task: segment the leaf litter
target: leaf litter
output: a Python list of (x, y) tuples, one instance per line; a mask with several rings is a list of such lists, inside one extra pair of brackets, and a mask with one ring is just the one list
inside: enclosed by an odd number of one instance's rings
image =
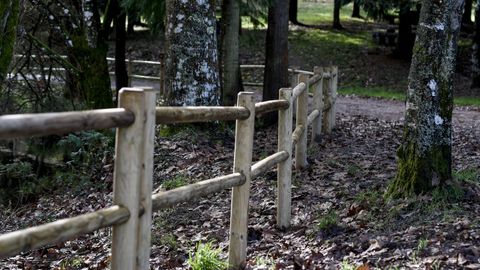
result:
[[(402, 121), (383, 118), (377, 114), (343, 112), (341, 108), (337, 118), (337, 125), (332, 134), (324, 135), (320, 144), (309, 145), (308, 156), (309, 167), (303, 172), (294, 172), (292, 179), (292, 226), (284, 231), (275, 227), (275, 213), (276, 171), (272, 170), (252, 181), (249, 217), (247, 260), (243, 266), (247, 269), (480, 269), (480, 180), (478, 175), (480, 166), (480, 139), (477, 121), (454, 121), (454, 170), (477, 169), (477, 180), (459, 182), (464, 195), (447, 201), (429, 194), (414, 198), (385, 201), (383, 194), (396, 169), (395, 156), (402, 132)], [(154, 214), (152, 233), (152, 253), (150, 261), (152, 269), (184, 269), (188, 258), (198, 241), (212, 243), (223, 250), (222, 256), (226, 258), (228, 251), (230, 192), (225, 191)], [(160, 190), (165, 181), (181, 176), (185, 184), (231, 173), (233, 156), (233, 132), (231, 127), (218, 132), (202, 132), (180, 136), (158, 137), (156, 141), (154, 176), (154, 186)], [(107, 269), (110, 261), (111, 229), (103, 229), (74, 240), (14, 256), (0, 261), (0, 269)], [(92, 188), (79, 193), (47, 194), (36, 202), (13, 209), (1, 209), (0, 214), (1, 232), (7, 232), (88, 212), (108, 206), (112, 200), (111, 191)], [(276, 129), (272, 127), (256, 130), (253, 162), (274, 153), (276, 148)]]

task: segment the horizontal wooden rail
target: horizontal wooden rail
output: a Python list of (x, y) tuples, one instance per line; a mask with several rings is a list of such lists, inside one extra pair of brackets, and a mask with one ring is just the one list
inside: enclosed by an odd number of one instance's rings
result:
[[(129, 63), (129, 62), (137, 64), (146, 64), (157, 65), (161, 65), (161, 62), (159, 61), (140, 60), (135, 60), (125, 59), (125, 62)], [(112, 61), (112, 62), (116, 61), (115, 58), (106, 57), (107, 61)]]
[(139, 75), (132, 74), (128, 76), (131, 78), (145, 80), (158, 80), (156, 81), (162, 80), (160, 79), (162, 78), (153, 76)]
[(263, 86), (263, 83), (249, 82), (244, 82), (243, 85), (246, 86), (261, 87)]
[(306, 84), (302, 82), (300, 83), (294, 87), (292, 91), (293, 91), (292, 98), (292, 103), (300, 96), (302, 92), (306, 90)]
[(309, 86), (310, 84), (310, 86), (316, 83), (322, 79), (322, 75), (318, 74), (316, 75), (315, 75), (310, 78), (309, 77), (308, 84)]
[(285, 151), (281, 151), (283, 152), (278, 152), (267, 157), (257, 162), (251, 167), (251, 171), (252, 179), (264, 173), (279, 163), (284, 161), (288, 159), (289, 155), (289, 153)]
[(300, 125), (296, 127), (292, 134), (292, 140), (294, 145), (296, 145), (300, 138), (303, 134), (304, 131), (305, 133), (305, 127), (304, 125)]
[(28, 114), (6, 115), (0, 116), (0, 139), (8, 139), (57, 134), (63, 134), (77, 131), (103, 129), (129, 126), (134, 122), (135, 118), (134, 114), (122, 108), (116, 108), (112, 109), (105, 109), (85, 111), (49, 113)]
[(113, 206), (90, 213), (81, 215), (71, 218), (64, 219), (38, 226), (0, 235), (0, 259), (33, 249), (69, 240), (84, 234), (90, 233), (102, 228), (108, 227), (116, 224), (120, 224), (128, 220), (130, 216), (128, 209), (120, 206)]
[(167, 191), (157, 193), (152, 196), (152, 211), (155, 211), (172, 206), (179, 203), (186, 202), (192, 199), (197, 198), (221, 191), (230, 188), (244, 184), (246, 179), (245, 176), (240, 173), (235, 173), (228, 175), (206, 180), (174, 189)]
[(260, 102), (255, 104), (255, 115), (258, 116), (265, 113), (275, 111), (286, 109), (289, 107), (289, 102), (285, 100), (270, 100), (268, 101)]
[(320, 114), (321, 113), (317, 110), (312, 111), (308, 116), (307, 121), (307, 126), (310, 126), (313, 122)]
[[(314, 73), (312, 72), (298, 69), (288, 68), (288, 72), (295, 73), (295, 74), (299, 74), (314, 75)], [(247, 64), (243, 65), (240, 65), (241, 68), (265, 68), (265, 65), (264, 65)]]
[(246, 108), (240, 107), (194, 107), (156, 107), (156, 124), (179, 123), (188, 123), (199, 122), (218, 121), (235, 120), (239, 119), (243, 120), (249, 118), (250, 112)]

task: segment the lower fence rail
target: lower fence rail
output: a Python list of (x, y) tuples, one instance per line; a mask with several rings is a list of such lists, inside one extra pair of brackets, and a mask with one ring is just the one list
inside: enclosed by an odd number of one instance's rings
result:
[(90, 213), (81, 215), (71, 218), (64, 219), (38, 226), (0, 235), (0, 258), (4, 258), (26, 251), (57, 243), (66, 241), (97, 230), (126, 222), (129, 218), (130, 214), (127, 208), (115, 205), (107, 208)]

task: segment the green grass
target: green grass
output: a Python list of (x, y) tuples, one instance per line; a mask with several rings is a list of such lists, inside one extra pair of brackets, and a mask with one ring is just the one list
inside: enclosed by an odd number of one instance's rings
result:
[[(347, 88), (342, 88), (338, 90), (338, 93), (344, 95), (354, 95), (362, 97), (372, 97), (389, 99), (398, 100), (405, 100), (405, 94), (397, 91), (393, 91), (383, 87), (349, 87)], [(462, 106), (480, 106), (480, 98), (474, 97), (458, 97), (454, 99), (454, 104)]]
[(174, 178), (166, 180), (162, 183), (162, 187), (168, 190), (174, 189), (185, 185), (188, 184), (188, 179), (186, 176), (182, 175), (178, 175), (174, 177)]
[(476, 183), (480, 183), (480, 169), (475, 169), (477, 168), (470, 167), (453, 173), (455, 179), (461, 182), (467, 182)]
[(318, 223), (317, 228), (322, 231), (327, 232), (337, 225), (338, 221), (338, 217), (337, 213), (333, 210), (330, 210), (328, 213), (322, 216), (318, 219)]
[[(310, 25), (325, 24), (329, 24), (333, 23), (333, 1), (323, 2), (299, 1), (298, 10), (298, 20), (303, 23)], [(340, 11), (340, 21), (348, 21), (353, 20), (363, 22), (363, 20), (359, 19), (355, 19), (351, 18), (353, 4), (349, 4), (342, 7)], [(365, 17), (365, 14), (360, 14)]]
[(204, 244), (198, 242), (195, 249), (194, 256), (190, 255), (187, 261), (187, 265), (193, 270), (216, 270), (227, 269), (228, 263), (220, 258), (221, 249), (217, 249), (213, 248), (212, 243), (208, 243)]

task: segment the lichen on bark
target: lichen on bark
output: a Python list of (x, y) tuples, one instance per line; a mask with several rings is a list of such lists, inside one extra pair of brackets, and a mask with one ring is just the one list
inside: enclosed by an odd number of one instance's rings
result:
[(166, 2), (167, 19), (166, 30), (166, 87), (170, 94), (168, 98), (169, 104), (174, 105), (191, 106), (206, 105), (219, 105), (220, 99), (217, 46), (215, 8), (215, 0), (176, 0)]
[(398, 151), (398, 169), (396, 177), (387, 190), (387, 197), (398, 197), (427, 192), (436, 187), (445, 185), (451, 178), (452, 155), (451, 151), (453, 95), (452, 90), (452, 76), (454, 72), (455, 64), (457, 38), (460, 27), (460, 22), (463, 6), (463, 0), (449, 0), (443, 1), (427, 0), (423, 3), (410, 71), (407, 95), (404, 132), (402, 143)]

